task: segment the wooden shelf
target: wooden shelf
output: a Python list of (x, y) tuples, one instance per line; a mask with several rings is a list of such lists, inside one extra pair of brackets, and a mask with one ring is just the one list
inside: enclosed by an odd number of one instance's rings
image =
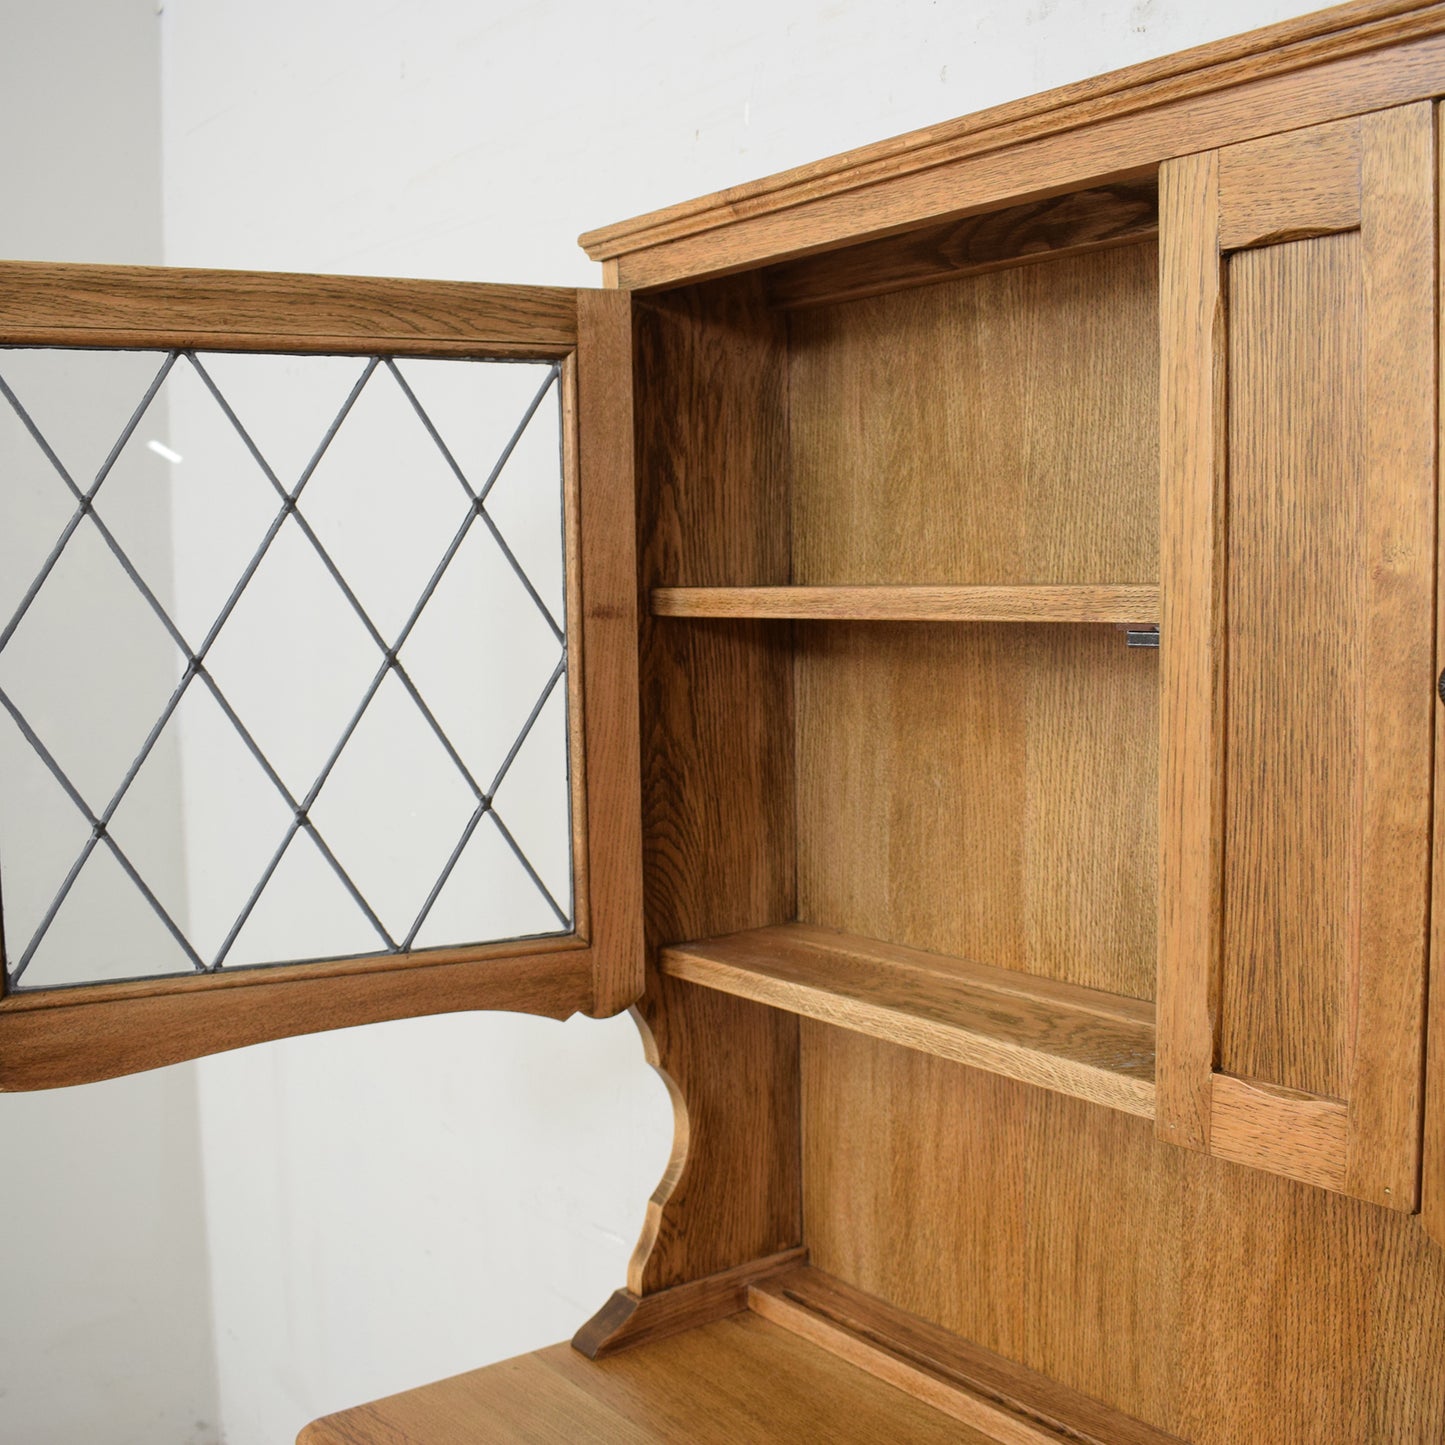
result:
[(663, 949), (660, 964), (666, 973), (688, 981), (1136, 1115), (1154, 1116), (1154, 1004), (1009, 970), (843, 934), (805, 924), (788, 924)]
[(988, 1445), (1001, 1437), (961, 1426), (954, 1418), (782, 1327), (751, 1313), (742, 1313), (594, 1362), (562, 1344), (333, 1415), (309, 1425), (301, 1434), (298, 1445), (538, 1445), (544, 1442), (593, 1442), (597, 1445), (739, 1445), (743, 1442), (827, 1441), (847, 1445), (902, 1439), (922, 1445)]
[[(586, 1441), (620, 1445), (765, 1445), (822, 1440), (845, 1445), (898, 1441), (946, 1445), (1185, 1445), (1175, 1437), (806, 1265), (768, 1273), (735, 1299), (714, 1298), (710, 1308), (628, 1348), (595, 1360), (561, 1344), (326, 1417), (303, 1430), (299, 1445), (468, 1445), (481, 1440), (509, 1445)], [(695, 1303), (707, 1295), (708, 1277), (649, 1296), (667, 1315), (666, 1295), (691, 1292)]]
[(1111, 623), (1154, 625), (1159, 620), (1159, 590), (1156, 586), (1111, 584), (1044, 586), (859, 586), (671, 587), (654, 589), (650, 602), (654, 617), (834, 620)]

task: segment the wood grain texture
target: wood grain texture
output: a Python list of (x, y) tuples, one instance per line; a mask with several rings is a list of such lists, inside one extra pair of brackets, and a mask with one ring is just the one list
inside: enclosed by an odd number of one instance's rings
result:
[(1199, 1445), (1316, 1445), (1322, 1441), (1431, 1443), (1445, 1436), (1445, 1362), (1436, 1346), (1445, 1322), (1445, 1258), (1410, 1218), (1355, 1199), (1155, 1140), (1147, 1122), (823, 1024), (803, 1023), (805, 1227), (814, 1267), (1125, 1414)]
[(652, 614), (659, 617), (678, 617), (927, 621), (1065, 622), (1126, 624), (1158, 622), (1158, 588), (1123, 585), (968, 587), (872, 586), (862, 587), (659, 587), (652, 592)]
[(677, 1286), (640, 1296), (627, 1289), (615, 1291), (606, 1304), (573, 1336), (572, 1347), (590, 1359), (598, 1359), (691, 1329), (747, 1309), (749, 1290), (757, 1282), (795, 1269), (806, 1260), (806, 1250), (800, 1247), (713, 1275), (698, 1278)]
[(1141, 999), (1154, 996), (1156, 938), (1157, 653), (1130, 651), (1112, 630), (1059, 626), (797, 623), (798, 915), (800, 921)]
[(913, 1445), (989, 1445), (989, 1436), (957, 1423), (833, 1355), (752, 1314), (745, 1313), (601, 1361), (590, 1361), (563, 1344), (334, 1415), (307, 1426), (298, 1445), (475, 1445), (479, 1440), (505, 1445), (679, 1445), (771, 1445), (778, 1441), (825, 1441), (851, 1445), (906, 1439)]
[(185, 347), (264, 351), (343, 352), (397, 351), (417, 355), (564, 356), (577, 345), (578, 291), (560, 288), (209, 270), (0, 262), (0, 336), (9, 344)]
[(564, 1019), (591, 1006), (592, 985), (587, 948), (543, 940), (384, 960), (384, 966), (360, 966), (337, 972), (312, 964), (169, 982), (168, 987), (111, 985), (15, 995), (0, 1001), (0, 1091), (61, 1087), (134, 1073), (230, 1049), (302, 1034), (422, 1015), (478, 1009), (499, 1009)]
[(1218, 164), (1220, 219), (1218, 245), (1225, 251), (1356, 229), (1360, 223), (1361, 123), (1351, 120), (1294, 131), (1221, 150)]
[(765, 1318), (815, 1342), (1007, 1445), (1040, 1445), (1066, 1439), (1080, 1445), (1179, 1445), (1177, 1439), (883, 1302), (806, 1265), (757, 1283), (749, 1289), (750, 1307)]
[(1153, 584), (1157, 579), (1158, 518), (1156, 256), (1153, 245), (1137, 246), (791, 314), (790, 447), (793, 487), (793, 583), (803, 585)]
[(635, 1011), (648, 1059), (669, 1089), (675, 1112), (674, 1144), (668, 1164), (649, 1201), (643, 1228), (629, 1263), (626, 1289), (641, 1298), (802, 1246), (798, 1138), (798, 1027), (796, 1017), (652, 972), (644, 1000)]
[(1161, 279), (1161, 568), (1161, 652), (1158, 1045), (1156, 1061), (1156, 1121), (1160, 1135), (1183, 1147), (1208, 1149), (1210, 1124), (1209, 1075), (1214, 1065), (1218, 1010), (1222, 883), (1225, 614), (1225, 317), (1219, 254), (1218, 157), (1209, 153), (1166, 164), (1160, 171)]
[(1157, 187), (1152, 176), (1139, 181), (1122, 182), (996, 211), (939, 226), (924, 228), (766, 269), (764, 275), (770, 305), (787, 309), (873, 295), (912, 286), (927, 285), (962, 275), (1056, 259), (1106, 247), (1154, 239), (1157, 232)]
[[(795, 913), (791, 647), (787, 630), (765, 623), (676, 622), (643, 618), (641, 672), (644, 900), (649, 958), (665, 943), (789, 920)], [(697, 289), (638, 306), (635, 343), (640, 581), (644, 596), (663, 583), (702, 586), (746, 580), (775, 585), (788, 581), (785, 331), (753, 279)], [(649, 1054), (673, 1090), (678, 1123), (672, 1160), (656, 1192), (629, 1272), (628, 1287), (639, 1296), (733, 1268), (802, 1244), (797, 1147), (797, 1020), (653, 972), (638, 1012)]]
[[(1427, 913), (1435, 510), (1435, 406), (1432, 111), (1417, 105), (1362, 118), (1358, 124), (1360, 230), (1234, 252), (1229, 260), (1228, 521), (1221, 543), (1220, 349), (1218, 159), (1167, 169), (1162, 181), (1165, 273), (1165, 543), (1162, 601), (1166, 637), (1163, 880), (1166, 916), (1161, 948), (1157, 1116), (1163, 1133), (1198, 1145), (1206, 1139), (1196, 1113), (1214, 1064), (1238, 1076), (1347, 1102), (1345, 1189), (1392, 1208), (1409, 1210), (1416, 1199)], [(1228, 659), (1219, 709), (1223, 565), (1228, 577)], [(1236, 160), (1267, 172), (1277, 146)], [(1295, 1133), (1297, 1117), (1281, 1103), (1280, 1133)], [(1253, 1114), (1269, 1110), (1273, 1095), (1252, 1098)]]
[(640, 618), (635, 545), (636, 500), (633, 436), (632, 321), (630, 296), (613, 292), (581, 292), (578, 297), (577, 401), (580, 473), (576, 529), (579, 572), (572, 585), (581, 613), (582, 731), (585, 780), (587, 913), (594, 995), (589, 1013), (604, 1017), (632, 1004), (642, 994), (644, 979), (638, 659)]
[(806, 1020), (802, 1029), (805, 1230), (812, 1264), (852, 1286), (1139, 1419), (1177, 1434), (1167, 1403), (1180, 1327), (1178, 1208), (1178, 1151), (1161, 1148), (1158, 1162), (1148, 1120)]
[(1277, 1172), (1326, 1189), (1344, 1189), (1348, 1119), (1347, 1106), (1341, 1101), (1216, 1073), (1212, 1081), (1212, 1113), (1211, 1150), (1221, 1158)]
[(786, 925), (663, 949), (660, 965), (674, 977), (1037, 1085), (1152, 1118), (1153, 1110), (1153, 1008), (1146, 1003), (971, 962), (801, 925)]
[(1433, 106), (1420, 105), (1369, 117), (1363, 122), (1361, 255), (1365, 271), (1364, 410), (1369, 477), (1366, 485), (1363, 764), (1361, 819), (1361, 918), (1354, 1022), (1357, 1042), (1350, 1075), (1347, 1187), (1366, 1199), (1395, 1208), (1413, 1208), (1418, 1201), (1425, 988), (1429, 915), (1431, 738), (1433, 718), (1437, 456), (1436, 452), (1435, 175)]
[(1362, 285), (1358, 233), (1274, 245), (1229, 259), (1230, 352), (1227, 723), (1225, 733), (1224, 912), (1218, 1067), (1238, 1076), (1344, 1099), (1354, 1035), (1350, 1004), (1360, 906), (1359, 823), (1366, 658), (1364, 560)]
[[(1434, 712), (1434, 771), (1432, 807), (1432, 906), (1426, 1042), (1427, 1046), (1420, 1202), (1422, 1226), (1435, 1242), (1445, 1249), (1445, 908), (1439, 900), (1445, 900), (1445, 784), (1445, 706)], [(1445, 571), (1445, 528), (1437, 527), (1436, 658), (1437, 676), (1445, 670), (1445, 591), (1438, 580)], [(1445, 107), (1436, 106), (1437, 207), (1445, 210)], [(1440, 480), (1438, 458), (1445, 450), (1445, 366), (1439, 366), (1437, 356), (1437, 382), (1442, 394), (1437, 410), (1437, 515), (1438, 519)], [(1445, 314), (1445, 226), (1437, 213), (1437, 244), (1443, 252), (1437, 259), (1437, 314)]]
[(1385, 2), (1347, 5), (1020, 101), (588, 234), (581, 239), (593, 258), (611, 261), (619, 285), (643, 289), (852, 243), (862, 239), (1108, 182), (1167, 159), (1440, 94), (1445, 63), (1445, 14), (1441, 5)]

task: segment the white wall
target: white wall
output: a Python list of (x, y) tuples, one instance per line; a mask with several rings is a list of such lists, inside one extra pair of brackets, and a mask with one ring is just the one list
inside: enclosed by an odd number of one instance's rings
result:
[[(742, 0), (730, 6), (639, 0), (490, 4), (453, 0), (166, 0), (163, 15), (164, 256), (170, 263), (589, 284), (598, 278), (573, 241), (582, 229), (943, 118), (1312, 8), (1295, 0), (1224, 0), (1207, 7), (1174, 0), (973, 0), (946, 6), (931, 0)], [(271, 1045), (204, 1062), (198, 1069), (219, 1415), (229, 1445), (285, 1441), (312, 1415), (565, 1337), (618, 1283), (669, 1142), (671, 1114), (627, 1020), (568, 1023), (485, 1015), (427, 1019)], [(53, 1364), (25, 1396), (76, 1412), (45, 1434), (14, 1430), (16, 1440), (118, 1441), (110, 1395), (116, 1347), (84, 1333), (98, 1286), (57, 1288), (72, 1217), (89, 1219), (90, 1274), (133, 1292), (134, 1374), (175, 1412), (148, 1440), (186, 1441), (190, 1413), (208, 1413), (204, 1281), (192, 1233), (162, 1270), (147, 1249), (197, 1217), (179, 1070), (40, 1100), (0, 1100), (0, 1128), (40, 1135), (42, 1146), (5, 1177), (33, 1181), (39, 1200), (21, 1220), (40, 1266), (7, 1288), (1, 1309)], [(5, 102), (44, 123), (47, 143), (6, 147), (7, 196), (33, 196), (48, 229), (21, 233), (7, 211), (2, 251), (98, 259), (148, 259), (113, 219), (148, 171), (118, 140), (125, 114), (155, 117), (117, 74), (138, 51), (110, 33), (121, 12), (138, 25), (141, 0), (78, 0), (42, 6), (3, 0)], [(101, 1134), (156, 1171), (150, 1207), (167, 1224), (149, 1241), (97, 1142)], [(42, 1174), (57, 1135), (73, 1142), (74, 1167), (50, 1181)], [(159, 1272), (176, 1295), (170, 1336), (154, 1316)], [(90, 1395), (61, 1392), (59, 1373), (96, 1382)], [(0, 1400), (0, 1439), (15, 1419), (13, 1397)]]
[[(194, 1066), (188, 1067), (48, 1094), (0, 1097), (0, 1160), (5, 1228), (0, 1244), (0, 1440), (7, 1445), (149, 1445), (218, 1440)], [(39, 5), (0, 0), (0, 196), (0, 256), (42, 259), (157, 262), (161, 252), (159, 29), (153, 0), (66, 0)], [(128, 749), (143, 737), (178, 674), (177, 657), (160, 632), (111, 635), (107, 622), (141, 606), (129, 583), (78, 535), (74, 561), (62, 561), (0, 662), (0, 677), (97, 806), (130, 761), (96, 743), (95, 716), (129, 723)], [(0, 721), (0, 772), (5, 790), (0, 846), (9, 945), (17, 951), (80, 846), (85, 827), (6, 718)], [(33, 409), (63, 459), (77, 472), (102, 458), (156, 365), (120, 363), (106, 376), (44, 358), (0, 352), (0, 371)], [(0, 575), (5, 621), (71, 509), (61, 485), (0, 401), (0, 484), (5, 487)], [(155, 886), (184, 907), (178, 760), (169, 738), (159, 745), (143, 777), (147, 819), (133, 833)], [(117, 871), (81, 874), (77, 911), (58, 920), (49, 941), (68, 944), (71, 962), (115, 964), (113, 919), (137, 898), (129, 883)], [(134, 490), (121, 528), (161, 595), (169, 591), (169, 521), (165, 497), (147, 487), (153, 470), (144, 462), (112, 481)], [(64, 959), (41, 949), (26, 980), (56, 982)], [(82, 655), (93, 666), (83, 697), (73, 692)]]

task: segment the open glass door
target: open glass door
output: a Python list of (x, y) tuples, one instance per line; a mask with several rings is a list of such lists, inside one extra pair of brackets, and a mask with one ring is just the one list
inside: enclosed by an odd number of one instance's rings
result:
[(642, 990), (630, 310), (626, 293), (349, 278), (19, 264), (0, 265), (0, 895), (3, 905), (0, 1088), (39, 1088), (98, 1079), (286, 1035), (433, 1012), (493, 1007), (551, 1015), (616, 1012)]

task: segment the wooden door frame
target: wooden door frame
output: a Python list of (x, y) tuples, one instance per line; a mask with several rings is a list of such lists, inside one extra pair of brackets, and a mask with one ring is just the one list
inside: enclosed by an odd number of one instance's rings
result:
[(0, 345), (539, 359), (560, 363), (563, 415), (575, 927), (571, 935), (167, 978), (20, 992), (0, 998), (0, 1090), (47, 1088), (108, 1078), (271, 1039), (377, 1021), (467, 1009), (503, 1009), (563, 1018), (580, 1011), (602, 1017), (627, 1006), (642, 993), (641, 856), (630, 296), (624, 292), (182, 269), (4, 263), (0, 265)]

